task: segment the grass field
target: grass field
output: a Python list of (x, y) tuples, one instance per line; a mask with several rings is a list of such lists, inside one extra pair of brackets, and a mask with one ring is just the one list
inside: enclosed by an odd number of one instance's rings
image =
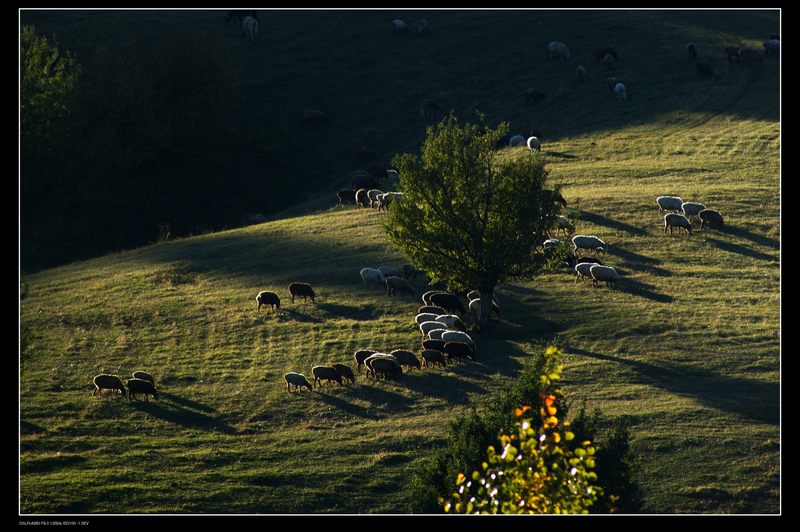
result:
[[(542, 341), (553, 340), (565, 348), (564, 387), (568, 397), (611, 416), (627, 416), (647, 513), (778, 513), (780, 502), (780, 150), (778, 64), (774, 60), (757, 69), (727, 64), (720, 50), (728, 43), (757, 46), (777, 25), (776, 13), (653, 13), (527, 12), (524, 17), (503, 13), (430, 12), (431, 36), (399, 40), (387, 30), (392, 12), (277, 12), (268, 18), (255, 45), (239, 42), (237, 30), (226, 28), (242, 53), (268, 57), (262, 71), (242, 83), (242, 106), (263, 92), (271, 98), (296, 92), (283, 106), (259, 108), (242, 128), (244, 136), (293, 119), (315, 93), (335, 120), (328, 129), (312, 132), (314, 149), (303, 148), (300, 130), (286, 125), (283, 170), (294, 176), (334, 175), (319, 195), (264, 224), (153, 245), (23, 276), (20, 310), (20, 506), (22, 513), (404, 513), (407, 507), (409, 474), (417, 461), (442, 442), (442, 428), (454, 414), (481, 401), (512, 380)], [(505, 317), (479, 339), (478, 362), (411, 373), (399, 381), (327, 387), (299, 395), (287, 394), (281, 375), (290, 369), (308, 374), (315, 363), (350, 362), (356, 349), (417, 349), (420, 337), (413, 321), (419, 298), (389, 298), (378, 288), (364, 287), (357, 273), (362, 266), (401, 265), (405, 260), (387, 245), (377, 212), (331, 207), (332, 192), (355, 163), (343, 156), (352, 136), (369, 135), (382, 155), (418, 149), (423, 129), (415, 101), (437, 95), (462, 115), (476, 105), (492, 120), (510, 120), (513, 131), (546, 130), (543, 150), (552, 183), (560, 184), (578, 233), (599, 235), (611, 246), (607, 260), (625, 279), (615, 290), (576, 284), (568, 271), (549, 273), (534, 281), (500, 286)], [(726, 228), (663, 236), (655, 196), (666, 194), (700, 201), (726, 215)], [(118, 397), (91, 397), (93, 375), (107, 372), (126, 377), (139, 368), (154, 373), (161, 397), (158, 402), (130, 403)], [(717, 74), (711, 81), (697, 79), (682, 46), (691, 39), (708, 51)], [(574, 44), (568, 66), (548, 62), (544, 47), (555, 24), (559, 39)], [(487, 38), (496, 31), (526, 35), (530, 26), (538, 28), (517, 54)], [(256, 314), (255, 294), (268, 288), (281, 294), (284, 308), (274, 314)], [(318, 291), (317, 303), (289, 302), (287, 286), (290, 281), (309, 281)], [(605, 44), (617, 48), (622, 61), (607, 72), (594, 65), (592, 51)], [(603, 81), (610, 74), (625, 79), (631, 99), (623, 106), (614, 102)], [(552, 96), (537, 106), (525, 106), (520, 91), (527, 86), (542, 86)], [(573, 74), (580, 61), (590, 69), (590, 83), (577, 86)], [(40, 13), (36, 28), (45, 31), (56, 19)], [(403, 48), (381, 63), (376, 54), (396, 45)], [(504, 151), (500, 157), (528, 157), (522, 149)], [(468, 43), (469, 60), (453, 61)], [(288, 55), (293, 59), (278, 73), (275, 66)], [(358, 85), (361, 97), (346, 94)], [(300, 46), (314, 41), (336, 45)], [(75, 14), (72, 32), (82, 24)]]

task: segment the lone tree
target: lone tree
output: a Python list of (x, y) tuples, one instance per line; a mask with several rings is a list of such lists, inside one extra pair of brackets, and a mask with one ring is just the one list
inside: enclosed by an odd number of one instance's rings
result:
[(404, 194), (402, 201), (394, 202), (384, 224), (388, 237), (414, 264), (424, 268), (434, 280), (444, 282), (450, 290), (478, 289), (482, 298), (478, 327), (484, 329), (489, 322), (491, 296), (499, 283), (514, 279), (530, 279), (548, 263), (548, 257), (536, 250), (546, 238), (546, 220), (558, 212), (559, 207), (554, 200), (558, 193), (544, 188), (547, 176), (542, 157), (533, 152), (523, 157), (504, 157), (495, 152), (495, 143), (509, 131), (506, 122), (493, 129), (483, 124), (484, 117), (479, 115), (480, 124), (462, 124), (452, 113), (434, 127), (428, 128), (420, 156), (405, 153), (394, 157), (392, 164), (399, 174), (399, 188)]

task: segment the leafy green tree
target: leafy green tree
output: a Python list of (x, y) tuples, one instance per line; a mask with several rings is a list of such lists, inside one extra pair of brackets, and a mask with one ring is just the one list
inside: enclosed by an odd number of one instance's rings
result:
[(546, 391), (542, 393), (537, 423), (530, 415), (533, 411), (529, 405), (516, 409), (516, 432), (509, 434), (500, 432), (500, 453), (492, 445), (487, 448), (487, 459), (482, 465), (483, 472), (474, 471), (469, 478), (462, 472), (456, 477), (456, 489), (448, 500), (439, 500), (446, 512), (461, 513), (540, 513), (575, 514), (588, 513), (590, 508), (604, 496), (604, 490), (597, 484), (598, 476), (592, 470), (595, 466), (595, 449), (589, 440), (577, 441), (569, 423), (558, 419), (558, 404), (564, 397), (557, 385), (562, 368), (558, 362), (561, 353), (551, 346), (546, 352), (548, 368), (540, 375)]
[(434, 128), (429, 127), (419, 155), (405, 154), (396, 156), (391, 163), (400, 175), (399, 190), (405, 194), (402, 201), (394, 202), (385, 222), (385, 229), (391, 241), (415, 264), (424, 268), (437, 281), (442, 281), (452, 290), (477, 288), (481, 294), (480, 329), (488, 325), (491, 295), (498, 284), (507, 280), (532, 278), (547, 263), (547, 258), (535, 250), (546, 237), (545, 218), (558, 212), (551, 193), (544, 188), (547, 176), (542, 157), (536, 153), (516, 158), (498, 157), (494, 144), (509, 130), (504, 122), (496, 130), (481, 124), (463, 124), (451, 113)]

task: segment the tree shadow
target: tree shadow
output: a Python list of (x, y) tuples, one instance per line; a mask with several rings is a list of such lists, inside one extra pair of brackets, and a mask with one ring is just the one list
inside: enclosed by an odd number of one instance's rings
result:
[(641, 228), (616, 220), (614, 220), (602, 215), (581, 210), (576, 209), (572, 212), (578, 213), (574, 216), (578, 219), (618, 231), (627, 233), (634, 236), (647, 236), (648, 232)]
[(709, 407), (743, 416), (753, 421), (775, 425), (779, 424), (779, 410), (777, 406), (780, 395), (779, 384), (743, 378), (723, 376), (712, 371), (678, 364), (671, 364), (664, 366), (629, 360), (568, 346), (564, 348), (565, 353), (578, 355), (621, 364), (633, 370), (641, 378), (640, 382), (653, 385), (679, 395), (690, 397)]
[(757, 251), (741, 245), (723, 241), (718, 239), (706, 236), (706, 241), (723, 250), (731, 253), (738, 254), (759, 260), (771, 262), (779, 262), (779, 258)]
[[(236, 430), (218, 418), (198, 412), (186, 409), (180, 406), (174, 407), (163, 402), (153, 401), (133, 401), (132, 404), (135, 409), (163, 420), (167, 422), (176, 424), (189, 429), (197, 429), (209, 431), (219, 431), (225, 434), (235, 434)], [(191, 407), (201, 409), (206, 412), (209, 411), (209, 407), (195, 403), (190, 401), (189, 403), (197, 406)], [(173, 400), (173, 404), (181, 404), (177, 401), (174, 401), (174, 396), (170, 396)]]
[(776, 250), (780, 249), (780, 241), (761, 234), (758, 234), (743, 228), (727, 225), (714, 228), (719, 232), (728, 235), (742, 238), (750, 241), (755, 244), (771, 248)]

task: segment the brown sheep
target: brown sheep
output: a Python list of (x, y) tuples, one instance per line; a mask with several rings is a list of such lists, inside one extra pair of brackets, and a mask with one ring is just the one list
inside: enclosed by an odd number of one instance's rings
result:
[(364, 361), (370, 356), (377, 352), (373, 350), (359, 350), (354, 354), (354, 358), (357, 364), (357, 369), (364, 365)]
[(401, 366), (408, 366), (421, 370), (421, 364), (418, 358), (411, 351), (403, 350), (394, 350), (389, 354), (396, 358), (398, 362)]
[(717, 211), (709, 209), (703, 209), (697, 214), (701, 221), (700, 228), (702, 230), (706, 224), (723, 225), (724, 223), (722, 215)]
[(450, 341), (445, 343), (444, 352), (447, 358), (448, 362), (452, 362), (452, 358), (465, 358), (470, 360), (474, 360), (473, 357), (474, 350), (465, 342), (454, 342)]
[(368, 369), (370, 374), (376, 379), (382, 375), (384, 379), (403, 375), (402, 368), (398, 361), (392, 356), (387, 354), (377, 353), (365, 359), (365, 364)]
[(263, 304), (265, 306), (269, 305), (271, 309), (275, 310), (280, 308), (280, 299), (278, 295), (273, 292), (269, 291), (261, 291), (257, 296), (256, 300), (258, 304), (257, 312), (260, 312), (260, 308)]
[(432, 305), (430, 299), (430, 298), (433, 294), (440, 293), (448, 293), (441, 290), (432, 290), (425, 292), (422, 296), (422, 300), (425, 305)]
[(357, 191), (355, 195), (355, 200), (356, 206), (367, 207), (371, 203), (368, 195), (368, 191), (362, 188)]
[(137, 394), (143, 394), (147, 402), (148, 400), (148, 395), (153, 395), (154, 399), (158, 400), (158, 394), (152, 382), (136, 378), (127, 380), (127, 384), (129, 392), (129, 401), (138, 400), (135, 396)]
[(390, 276), (385, 279), (385, 283), (387, 287), (387, 295), (397, 295), (398, 292), (405, 293), (414, 294), (415, 290), (411, 284), (404, 278), (395, 276)]
[(309, 284), (305, 283), (294, 282), (289, 285), (289, 290), (292, 300), (293, 304), (296, 296), (302, 296), (305, 302), (307, 297), (311, 297), (312, 302), (315, 302), (315, 294), (312, 288)]
[(426, 349), (421, 353), (422, 359), (422, 366), (426, 367), (438, 365), (443, 366), (447, 366), (447, 362), (444, 356), (441, 351), (432, 349)]
[(351, 368), (344, 364), (335, 363), (330, 366), (337, 371), (342, 378), (352, 383), (355, 383), (355, 376)]
[(443, 352), (446, 341), (439, 339), (424, 339), (422, 342), (423, 349), (428, 350), (435, 350)]
[(102, 394), (102, 390), (107, 389), (112, 390), (112, 396), (115, 390), (119, 390), (124, 398), (127, 394), (126, 388), (119, 377), (115, 375), (101, 374), (94, 377), (93, 381), (95, 388), (92, 393), (93, 397), (98, 391)]
[(325, 366), (314, 366), (312, 369), (312, 374), (314, 377), (314, 385), (322, 386), (322, 381), (326, 381), (330, 384), (330, 381), (335, 381), (341, 386), (343, 382), (342, 376), (333, 367)]
[(439, 306), (451, 312), (458, 312), (462, 314), (466, 314), (466, 310), (463, 304), (457, 295), (450, 293), (438, 293), (432, 295), (430, 298), (431, 303), (436, 306)]
[(146, 380), (154, 384), (154, 379), (152, 375), (146, 372), (142, 371), (135, 371), (132, 375), (133, 378), (136, 379)]

